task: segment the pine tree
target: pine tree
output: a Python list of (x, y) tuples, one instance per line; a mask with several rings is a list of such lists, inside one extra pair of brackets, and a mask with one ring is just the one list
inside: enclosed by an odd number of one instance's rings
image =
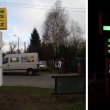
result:
[(40, 51), (40, 43), (41, 43), (39, 34), (38, 33), (36, 28), (34, 28), (31, 34), (30, 43), (27, 49), (27, 52), (32, 53), (30, 52), (35, 52), (39, 53)]

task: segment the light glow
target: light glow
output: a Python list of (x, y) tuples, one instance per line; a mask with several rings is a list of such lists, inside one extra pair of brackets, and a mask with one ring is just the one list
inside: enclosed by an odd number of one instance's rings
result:
[(106, 31), (110, 31), (110, 26), (103, 26), (103, 30)]

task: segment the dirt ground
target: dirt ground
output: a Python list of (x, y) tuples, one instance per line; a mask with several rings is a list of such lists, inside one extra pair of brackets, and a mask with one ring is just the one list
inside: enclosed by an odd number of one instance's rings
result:
[[(5, 93), (3, 94), (4, 93), (0, 94), (0, 110), (65, 110), (69, 109), (67, 110), (73, 110), (68, 108), (74, 108), (76, 105), (75, 104), (79, 105), (82, 104), (82, 101), (79, 101), (83, 99), (78, 98), (80, 99), (79, 100), (78, 102), (75, 97), (70, 95), (71, 96), (66, 97), (68, 96), (63, 96), (47, 95), (34, 95), (30, 94), (26, 95), (17, 93), (16, 94), (12, 93), (11, 95), (11, 93), (7, 94)], [(81, 110), (83, 110), (82, 108)]]
[(14, 94), (9, 94), (5, 95), (7, 94), (2, 94), (2, 97), (0, 94), (0, 101), (1, 99), (0, 104), (0, 109), (3, 110), (26, 110), (30, 108), (30, 105), (34, 107), (35, 106), (36, 106), (41, 103), (43, 104), (43, 103), (47, 104), (45, 103), (51, 103), (49, 104), (54, 103), (55, 103), (55, 99), (50, 98), (52, 99), (42, 96), (45, 100), (42, 100), (41, 96), (37, 95), (30, 95), (26, 96), (28, 95)]

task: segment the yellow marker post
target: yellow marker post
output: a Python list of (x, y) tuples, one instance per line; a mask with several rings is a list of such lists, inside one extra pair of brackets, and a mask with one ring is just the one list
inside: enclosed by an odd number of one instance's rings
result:
[(7, 28), (7, 12), (6, 8), (0, 8), (0, 30), (6, 30)]

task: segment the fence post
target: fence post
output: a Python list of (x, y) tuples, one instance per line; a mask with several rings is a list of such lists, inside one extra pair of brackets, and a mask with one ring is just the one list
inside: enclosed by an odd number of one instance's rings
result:
[(85, 58), (79, 58), (78, 61), (78, 74), (81, 75), (85, 75), (85, 64), (86, 66), (85, 62)]

